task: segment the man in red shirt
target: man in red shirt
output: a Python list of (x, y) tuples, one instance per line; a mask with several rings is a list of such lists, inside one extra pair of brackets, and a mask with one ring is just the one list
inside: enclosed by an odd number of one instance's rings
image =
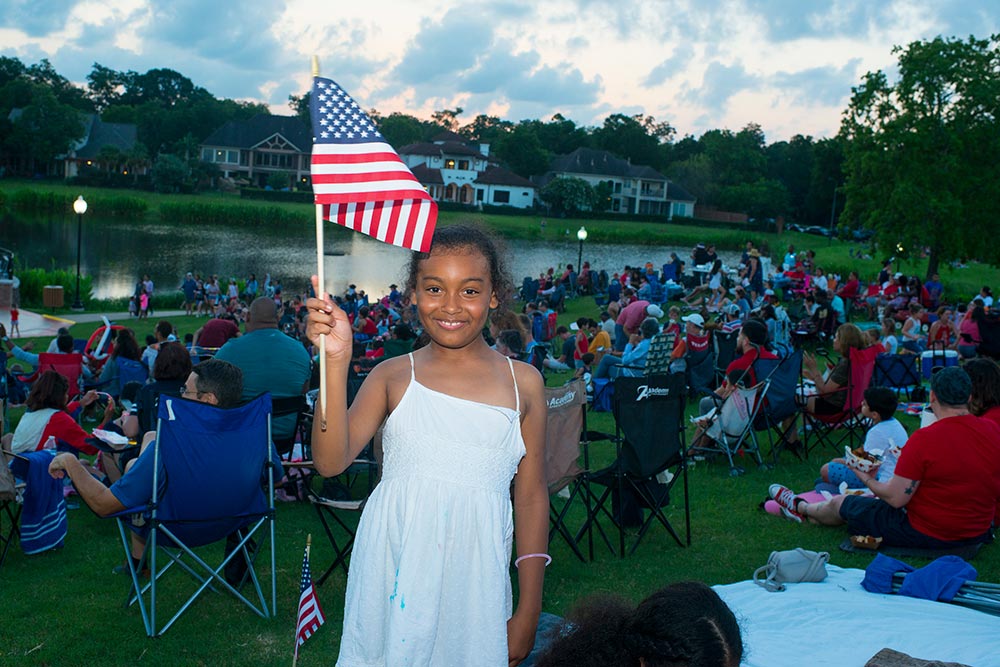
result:
[(884, 483), (859, 470), (854, 472), (877, 497), (838, 496), (827, 502), (809, 504), (779, 485), (771, 485), (771, 496), (786, 510), (786, 516), (800, 521), (804, 517), (826, 525), (847, 524), (851, 534), (869, 535), (883, 538), (882, 545), (921, 548), (943, 548), (980, 543), (987, 541), (1000, 493), (1000, 427), (995, 422), (972, 415), (967, 408), (972, 386), (967, 372), (957, 366), (939, 370), (931, 379), (930, 404), (937, 421), (915, 432), (902, 450), (893, 477)]
[(205, 324), (195, 332), (192, 343), (193, 347), (205, 348), (215, 350), (222, 347), (228, 340), (239, 336), (241, 331), (231, 315), (224, 315), (218, 318), (209, 319)]

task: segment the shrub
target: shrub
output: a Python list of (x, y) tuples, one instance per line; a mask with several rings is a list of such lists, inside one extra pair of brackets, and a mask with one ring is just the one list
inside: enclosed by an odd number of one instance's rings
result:
[[(20, 306), (34, 308), (42, 308), (44, 304), (44, 287), (50, 285), (61, 285), (63, 289), (65, 306), (70, 306), (75, 296), (76, 272), (59, 269), (24, 268), (17, 270), (17, 275), (20, 280)], [(91, 293), (92, 285), (90, 276), (80, 275), (80, 287), (81, 299), (86, 307), (91, 301)]]

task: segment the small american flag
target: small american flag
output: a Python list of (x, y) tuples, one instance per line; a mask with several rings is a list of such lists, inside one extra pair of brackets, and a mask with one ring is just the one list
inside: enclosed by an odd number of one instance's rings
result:
[(311, 162), (312, 182), (316, 205), (323, 205), (323, 218), (388, 243), (420, 251), (429, 250), (437, 217), (437, 205), (394, 150), (384, 139), (370, 119), (350, 96), (332, 80), (316, 77), (313, 84), (310, 107), (314, 137)]
[(300, 586), (300, 597), (298, 609), (298, 618), (296, 634), (295, 654), (297, 658), (298, 648), (326, 621), (315, 592), (311, 577), (311, 572), (309, 558), (309, 546), (307, 546), (304, 553)]

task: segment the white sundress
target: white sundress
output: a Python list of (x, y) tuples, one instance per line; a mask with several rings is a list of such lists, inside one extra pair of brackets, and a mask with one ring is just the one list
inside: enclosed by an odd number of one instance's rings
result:
[(352, 555), (346, 591), (345, 618), (337, 667), (507, 666), (506, 622), (511, 616), (512, 601), (509, 565), (514, 533), (509, 485), (525, 452), (520, 426), (519, 394), (510, 361), (516, 409), (475, 402), (432, 390), (417, 382), (411, 353), (411, 379), (398, 405), (385, 423), (383, 473), (362, 514)]

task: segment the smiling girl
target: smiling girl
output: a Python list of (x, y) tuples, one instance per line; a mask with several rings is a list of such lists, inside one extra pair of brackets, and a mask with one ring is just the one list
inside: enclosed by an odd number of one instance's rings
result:
[[(368, 500), (359, 525), (346, 592), (344, 631), (337, 665), (341, 667), (385, 665), (517, 665), (531, 650), (540, 608), (547, 544), (548, 503), (543, 466), (546, 407), (541, 376), (532, 366), (506, 358), (489, 347), (481, 334), (491, 313), (505, 303), (514, 290), (495, 240), (477, 228), (458, 226), (438, 229), (429, 252), (413, 254), (406, 286), (414, 294), (419, 319), (431, 343), (418, 351), (379, 363), (365, 381), (348, 411), (345, 391), (352, 350), (352, 329), (346, 314), (328, 299), (309, 299), (308, 336), (316, 345), (325, 333), (329, 429), (323, 432), (317, 419), (313, 434), (314, 462), (319, 473), (329, 477), (346, 469), (384, 422), (384, 461), (381, 481)], [(509, 562), (516, 534), (519, 600), (513, 614)], [(513, 513), (510, 498), (511, 478), (515, 479)]]

